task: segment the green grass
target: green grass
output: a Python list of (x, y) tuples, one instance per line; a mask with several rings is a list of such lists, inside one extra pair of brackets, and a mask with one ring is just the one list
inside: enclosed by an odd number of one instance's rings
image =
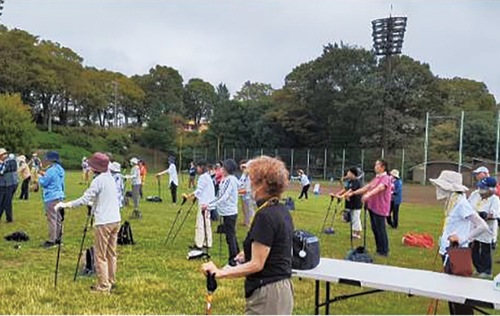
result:
[[(32, 194), (29, 202), (16, 200), (14, 204), (14, 224), (0, 223), (0, 237), (18, 230), (26, 231), (31, 239), (19, 249), (14, 249), (14, 243), (0, 240), (0, 314), (204, 314), (205, 280), (200, 271), (201, 261), (186, 261), (186, 247), (194, 241), (194, 213), (186, 222), (174, 246), (164, 244), (165, 237), (178, 208), (170, 203), (165, 191), (162, 204), (142, 202), (143, 220), (131, 222), (137, 244), (133, 246), (119, 246), (117, 282), (119, 286), (117, 292), (109, 296), (103, 296), (89, 292), (93, 278), (80, 277), (73, 283), (73, 276), (86, 217), (86, 208), (80, 208), (67, 211), (64, 229), (64, 243), (61, 255), (58, 286), (55, 290), (53, 285), (57, 248), (46, 250), (39, 246), (47, 238), (47, 225), (42, 209), (40, 194)], [(391, 254), (386, 260), (375, 256), (375, 263), (431, 270), (439, 270), (439, 264), (434, 261), (435, 249), (429, 250), (403, 247), (401, 243), (402, 234), (411, 231), (427, 232), (437, 236), (439, 231), (442, 213), (438, 208), (404, 204), (401, 209), (401, 227), (397, 230), (389, 230)], [(422, 314), (426, 312), (429, 299), (392, 293), (379, 293), (332, 304), (332, 314)], [(219, 280), (219, 287), (214, 295), (213, 314), (240, 314), (244, 312), (243, 280)], [(306, 229), (316, 233), (321, 227), (329, 199), (323, 196), (296, 202), (297, 210), (292, 213), (296, 228)], [(322, 235), (322, 256), (337, 258), (343, 258), (349, 249), (349, 227), (340, 221), (340, 215), (335, 223), (336, 235)], [(295, 299), (294, 314), (310, 314), (314, 312), (314, 281), (294, 279)], [(68, 199), (74, 199), (83, 192), (84, 186), (79, 184), (80, 173), (68, 173), (66, 183)], [(360, 290), (353, 287), (334, 285), (331, 293), (353, 293)], [(214, 234), (213, 258), (217, 264), (222, 264), (218, 254), (218, 236)], [(157, 189), (153, 184), (153, 180), (150, 176), (145, 195), (156, 195)], [(369, 230), (367, 241), (372, 254), (374, 247), (373, 236)], [(238, 225), (238, 237), (240, 244), (245, 236), (245, 229)], [(132, 209), (127, 208), (122, 211), (122, 218), (127, 219)], [(86, 241), (86, 248), (91, 244), (93, 237), (91, 230)], [(439, 313), (447, 313), (446, 304), (440, 303)], [(186, 181), (182, 181), (180, 193), (186, 192)], [(296, 198), (296, 186), (289, 194)], [(227, 258), (225, 242), (223, 248), (223, 258)], [(499, 270), (496, 265), (494, 273)]]

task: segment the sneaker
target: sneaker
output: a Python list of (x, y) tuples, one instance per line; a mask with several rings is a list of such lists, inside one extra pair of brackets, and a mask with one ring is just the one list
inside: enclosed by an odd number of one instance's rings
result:
[(492, 275), (490, 274), (484, 273), (480, 273), (478, 276), (479, 278), (484, 279), (491, 279), (492, 277)]
[(356, 239), (361, 239), (361, 236), (357, 234), (353, 234), (352, 237)]
[(98, 286), (94, 285), (93, 284), (90, 288), (90, 291), (94, 293), (110, 294), (111, 286), (108, 290), (108, 288), (102, 288)]
[(58, 245), (54, 242), (49, 241), (45, 241), (42, 245), (43, 248), (47, 249), (56, 247)]

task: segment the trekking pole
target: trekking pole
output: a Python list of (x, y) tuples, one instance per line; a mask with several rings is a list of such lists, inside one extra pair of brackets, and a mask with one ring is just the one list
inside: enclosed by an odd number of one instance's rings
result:
[(88, 228), (91, 216), (92, 216), (92, 207), (89, 205), (87, 205), (88, 212), (86, 221), (80, 246), (80, 249), (76, 266), (75, 270), (74, 279), (72, 280), (76, 281), (77, 276), (80, 262), (84, 245), (84, 240), (85, 242), (86, 235)]
[(182, 211), (182, 207), (185, 203), (188, 200), (184, 197), (183, 196), (183, 200), (179, 209), (177, 212), (176, 216), (169, 230), (166, 238), (165, 243), (166, 244), (170, 238), (171, 234), (172, 233), (176, 223)]
[(161, 202), (162, 199), (161, 198), (161, 181), (158, 177), (157, 179), (158, 185), (158, 196)]
[(56, 240), (57, 245), (58, 243), (58, 248), (56, 264), (55, 273), (54, 286), (57, 287), (57, 282), (59, 265), (61, 248), (62, 239), (62, 235), (64, 218), (64, 208), (61, 208), (59, 211), (60, 218), (59, 223), (60, 221), (60, 228), (59, 232), (58, 237)]
[(217, 288), (217, 282), (215, 278), (215, 273), (212, 273), (208, 272), (206, 278), (206, 285), (207, 289), (206, 300), (206, 315), (212, 315), (212, 304), (213, 294)]
[(320, 238), (321, 237), (323, 233), (327, 220), (331, 210), (331, 206), (335, 197), (333, 196), (331, 196), (330, 202), (328, 207), (327, 210), (326, 215), (323, 222), (321, 229), (319, 233)]
[(173, 244), (177, 236), (184, 224), (192, 209), (196, 201), (196, 198), (194, 198), (192, 203), (182, 221), (176, 232), (173, 237), (171, 243), (172, 241), (172, 245)]
[[(222, 236), (223, 232), (221, 231), (219, 233), (219, 259), (221, 263), (222, 261)], [(220, 226), (222, 231), (223, 226), (224, 228), (223, 223), (222, 216), (218, 216), (220, 217), (219, 222), (219, 228)]]
[(208, 237), (207, 224), (207, 220), (206, 216), (209, 211), (207, 209), (206, 211), (202, 212), (204, 229), (205, 237), (205, 246), (206, 251), (204, 256), (207, 260), (208, 259), (210, 258), (209, 251)]

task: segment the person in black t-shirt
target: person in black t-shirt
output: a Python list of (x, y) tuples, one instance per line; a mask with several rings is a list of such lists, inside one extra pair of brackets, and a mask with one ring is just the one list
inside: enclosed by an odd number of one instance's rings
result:
[(351, 216), (351, 222), (353, 234), (352, 237), (360, 239), (361, 237), (362, 226), (360, 216), (362, 205), (361, 196), (357, 195), (354, 195), (349, 198), (346, 197), (346, 194), (355, 191), (361, 187), (361, 183), (357, 176), (359, 176), (357, 167), (353, 167), (347, 170), (346, 177), (344, 178), (348, 180), (344, 189), (340, 192), (336, 194), (331, 193), (331, 196), (336, 197), (340, 199), (345, 198), (345, 205), (346, 211), (350, 212)]
[(231, 278), (246, 277), (245, 286), (246, 307), (245, 314), (291, 314), (293, 310), (293, 293), (291, 280), (292, 262), (292, 251), (293, 221), (287, 208), (279, 202), (282, 194), (288, 185), (288, 172), (283, 162), (274, 158), (263, 156), (249, 162), (247, 168), (251, 183), (253, 197), (259, 207), (256, 212), (243, 246), (244, 250), (237, 255), (235, 259), (237, 266), (220, 269), (212, 262), (203, 264), (202, 269), (206, 273), (215, 273), (215, 278)]

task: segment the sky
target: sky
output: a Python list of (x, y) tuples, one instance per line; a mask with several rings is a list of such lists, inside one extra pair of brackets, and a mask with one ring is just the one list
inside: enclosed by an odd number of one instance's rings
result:
[(319, 0), (80, 0), (6, 0), (0, 22), (11, 28), (19, 28), (45, 39), (52, 40), (70, 48), (83, 57), (85, 65), (121, 72), (127, 75), (144, 74), (157, 64), (173, 67), (182, 74), (185, 84), (191, 78), (200, 78), (215, 85), (224, 82), (232, 94), (236, 93), (246, 81), (269, 83), (275, 88), (281, 88), (285, 77), (297, 66), (320, 56), (324, 45), (340, 41), (370, 49), (372, 45), (371, 21), (391, 15), (409, 17), (402, 53), (430, 65), (434, 74), (442, 78), (462, 77), (484, 82), (500, 103), (500, 1), (461, 0), (435, 1)]

